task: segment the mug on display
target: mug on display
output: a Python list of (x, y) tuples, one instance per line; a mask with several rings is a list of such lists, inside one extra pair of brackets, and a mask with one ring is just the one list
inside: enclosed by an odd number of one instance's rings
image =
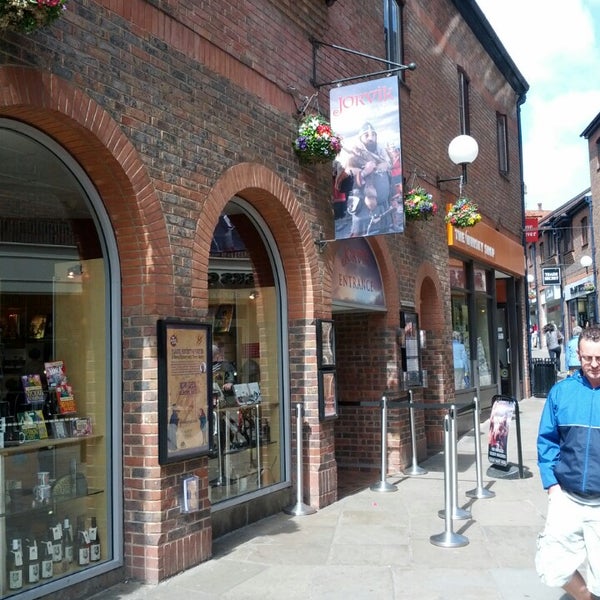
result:
[(37, 480), (38, 486), (41, 486), (50, 485), (50, 473), (46, 471), (42, 471), (37, 473)]
[(35, 501), (40, 504), (49, 504), (51, 497), (51, 485), (38, 485), (33, 488), (34, 496)]

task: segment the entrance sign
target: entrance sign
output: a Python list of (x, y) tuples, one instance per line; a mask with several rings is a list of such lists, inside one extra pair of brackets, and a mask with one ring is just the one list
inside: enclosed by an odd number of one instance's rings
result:
[(334, 163), (334, 172), (332, 197), (336, 203), (345, 203), (346, 210), (336, 210), (335, 239), (404, 232), (404, 214), (400, 124), (399, 77), (386, 77), (347, 86), (332, 88), (330, 92), (330, 120), (332, 128), (342, 139), (342, 150)]

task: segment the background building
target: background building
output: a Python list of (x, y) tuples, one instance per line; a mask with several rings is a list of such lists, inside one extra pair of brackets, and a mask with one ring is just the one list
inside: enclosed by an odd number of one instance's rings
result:
[[(526, 302), (519, 111), (528, 86), (473, 0), (358, 1), (210, 2), (81, 0), (71, 3), (50, 26), (26, 33), (4, 29), (0, 49), (0, 173), (3, 211), (0, 220), (0, 304), (3, 410), (13, 436), (0, 452), (0, 557), (54, 540), (59, 524), (72, 523), (76, 545), (97, 531), (101, 544), (81, 566), (60, 560), (51, 576), (12, 588), (5, 574), (0, 579), (1, 595), (78, 597), (125, 577), (155, 582), (210, 558), (212, 539), (291, 504), (294, 496), (295, 408), (303, 403), (304, 501), (316, 509), (337, 501), (338, 479), (359, 469), (377, 471), (380, 463), (380, 411), (373, 401), (409, 385), (432, 409), (418, 411), (416, 437), (419, 457), (442, 446), (441, 403), (470, 401), (476, 392), (486, 407), (499, 390), (520, 398), (524, 385)], [(330, 113), (328, 90), (340, 79), (370, 79), (390, 65), (399, 84), (403, 192), (421, 186), (440, 207), (430, 220), (404, 222), (404, 232), (335, 241), (332, 164), (301, 164), (292, 148), (302, 116)], [(390, 468), (403, 468), (411, 453), (407, 410), (396, 409), (389, 432)], [(461, 191), (477, 204), (483, 220), (470, 229), (445, 225), (446, 206), (457, 200)], [(465, 133), (476, 139), (480, 151), (472, 164), (453, 164), (448, 155), (449, 142)], [(469, 358), (461, 378), (456, 378), (452, 344), (455, 331)], [(41, 405), (22, 388), (22, 375), (41, 376)], [(48, 381), (49, 363), (63, 362), (58, 381)], [(393, 66), (415, 61), (417, 69), (396, 71)], [(72, 399), (66, 412), (59, 411), (59, 397)]]

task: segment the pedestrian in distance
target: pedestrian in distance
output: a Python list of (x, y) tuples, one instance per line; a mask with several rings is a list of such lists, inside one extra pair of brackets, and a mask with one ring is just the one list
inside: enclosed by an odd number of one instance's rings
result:
[(579, 337), (582, 331), (580, 325), (573, 328), (572, 336), (567, 343), (565, 356), (567, 369), (571, 375), (580, 368), (581, 364), (577, 353)]
[(546, 343), (550, 359), (555, 363), (557, 370), (560, 370), (560, 360), (562, 348), (563, 336), (554, 323), (548, 323), (544, 328)]
[[(549, 391), (540, 420), (537, 443), (539, 469), (543, 487), (548, 491), (548, 506), (545, 527), (537, 539), (536, 569), (542, 581), (551, 587), (561, 587), (575, 600), (592, 600), (600, 596), (600, 327), (594, 326), (581, 331), (578, 342), (578, 352), (581, 368), (572, 375), (556, 383)], [(580, 570), (583, 564), (587, 565), (585, 578)]]

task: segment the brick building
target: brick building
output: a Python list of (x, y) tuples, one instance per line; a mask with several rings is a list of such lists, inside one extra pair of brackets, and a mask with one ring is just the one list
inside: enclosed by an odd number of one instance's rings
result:
[[(0, 250), (0, 311), (5, 448), (0, 449), (0, 544), (11, 574), (0, 577), (3, 597), (77, 597), (125, 577), (155, 582), (210, 558), (212, 538), (293, 504), (296, 460), (295, 408), (302, 402), (303, 500), (316, 509), (337, 501), (338, 478), (360, 469), (378, 471), (381, 445), (379, 397), (411, 386), (415, 398), (433, 407), (416, 413), (418, 457), (442, 446), (441, 402), (469, 402), (476, 393), (486, 407), (498, 391), (520, 397), (524, 383), (525, 317), (520, 111), (528, 86), (474, 1), (427, 0), (249, 1), (236, 3), (159, 0), (71, 0), (56, 22), (29, 33), (5, 29), (0, 37), (0, 175), (3, 181)], [(291, 148), (303, 114), (329, 115), (329, 82), (382, 71), (374, 56), (394, 64), (416, 62), (416, 70), (393, 71), (398, 80), (404, 191), (417, 186), (432, 194), (440, 212), (428, 221), (405, 221), (403, 232), (335, 240), (331, 164), (302, 165)], [(411, 431), (405, 408), (391, 409), (388, 441), (390, 470), (403, 469), (411, 454)], [(12, 557), (49, 546), (57, 548), (52, 575), (19, 583)], [(468, 230), (445, 225), (444, 208), (458, 199), (460, 182), (484, 219)], [(477, 159), (462, 170), (448, 158), (448, 143), (460, 134), (470, 134), (480, 146)], [(63, 552), (70, 528), (83, 552), (72, 564)], [(465, 344), (469, 363), (457, 369), (453, 359), (452, 338)], [(22, 376), (41, 396), (23, 388)]]

